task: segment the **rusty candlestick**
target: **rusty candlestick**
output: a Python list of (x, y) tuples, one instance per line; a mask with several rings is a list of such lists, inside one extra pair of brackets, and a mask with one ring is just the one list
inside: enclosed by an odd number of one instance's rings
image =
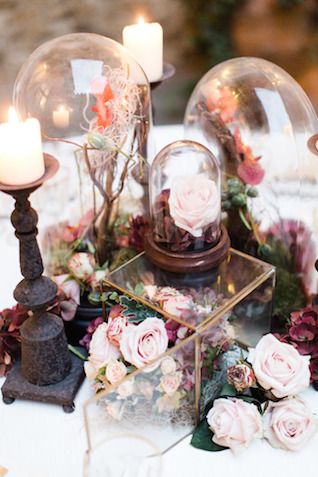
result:
[(21, 361), (17, 362), (9, 373), (2, 389), (3, 401), (8, 404), (12, 403), (17, 398), (60, 404), (66, 412), (71, 412), (74, 408), (73, 400), (77, 390), (83, 378), (82, 362), (69, 352), (62, 319), (55, 315), (46, 311), (48, 306), (54, 301), (57, 291), (57, 286), (50, 278), (43, 276), (43, 264), (36, 237), (38, 232), (37, 227), (38, 217), (36, 212), (31, 206), (29, 199), (30, 194), (37, 189), (57, 172), (59, 166), (57, 160), (49, 155), (45, 154), (45, 173), (38, 181), (22, 186), (15, 186), (0, 184), (0, 190), (12, 196), (15, 200), (15, 208), (11, 217), (11, 221), (15, 229), (15, 234), (19, 241), (20, 255), (20, 269), (24, 278), (16, 287), (14, 291), (14, 297), (19, 304), (32, 312), (32, 316), (27, 319), (21, 327)]

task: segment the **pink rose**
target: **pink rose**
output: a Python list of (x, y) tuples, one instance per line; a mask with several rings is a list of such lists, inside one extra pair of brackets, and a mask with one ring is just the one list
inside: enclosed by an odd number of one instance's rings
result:
[(119, 358), (120, 354), (119, 350), (113, 345), (109, 342), (107, 335), (107, 323), (103, 323), (98, 326), (93, 335), (90, 343), (89, 350), (89, 356), (88, 360), (85, 364), (85, 371), (87, 376), (89, 380), (93, 380), (98, 375), (99, 369), (107, 365), (111, 360), (115, 360)]
[(220, 212), (220, 192), (217, 185), (213, 180), (209, 179), (203, 174), (195, 174), (197, 175), (183, 176), (176, 177), (171, 184), (169, 199), (168, 201), (170, 213), (177, 227), (187, 231), (194, 237), (201, 237), (203, 233), (203, 229), (218, 219)]
[(119, 346), (121, 337), (122, 337), (123, 332), (127, 326), (128, 322), (127, 317), (120, 315), (116, 316), (118, 317), (109, 317), (107, 332), (107, 335), (109, 340), (113, 345), (118, 346)]
[(117, 401), (113, 402), (106, 402), (106, 410), (111, 417), (115, 420), (120, 421), (122, 418), (124, 411), (124, 406), (120, 401)]
[(270, 402), (270, 403), (264, 415), (264, 437), (269, 441), (271, 445), (275, 447), (293, 451), (297, 451), (304, 447), (305, 445), (317, 430), (317, 421), (314, 417), (312, 412), (305, 402), (298, 397), (281, 400), (278, 402)]
[(130, 325), (125, 328), (120, 343), (120, 349), (124, 357), (124, 359), (138, 368), (142, 367), (157, 359), (159, 357), (167, 350), (168, 344), (168, 338), (164, 322), (158, 318), (152, 317), (146, 319), (138, 325)]
[(164, 301), (162, 306), (163, 310), (172, 315), (173, 316), (180, 317), (183, 313), (192, 309), (193, 309), (194, 305), (193, 301), (191, 297), (182, 295), (181, 294), (179, 295), (170, 297)]
[(297, 350), (292, 345), (281, 342), (271, 334), (267, 334), (261, 338), (255, 349), (250, 349), (248, 357), (248, 361), (252, 364), (255, 375), (259, 384), (266, 390), (270, 390), (275, 397), (279, 398), (294, 395), (308, 388), (310, 381), (309, 356), (301, 356)]
[(114, 384), (122, 380), (127, 373), (127, 369), (123, 362), (122, 362), (118, 360), (111, 360), (108, 364), (106, 368), (106, 372), (105, 374), (108, 381), (112, 384)]
[(62, 317), (64, 321), (69, 321), (73, 319), (77, 311), (77, 307), (80, 303), (80, 287), (76, 280), (70, 278), (70, 275), (65, 274), (63, 275), (56, 276), (52, 278), (58, 286), (59, 290), (59, 296), (61, 301), (59, 301), (61, 318)]
[(228, 447), (235, 453), (241, 451), (249, 445), (254, 438), (261, 438), (263, 432), (261, 415), (255, 405), (236, 398), (220, 398), (215, 400), (213, 406), (207, 414), (207, 421), (211, 429), (214, 434), (212, 440), (217, 444), (221, 446)]
[(73, 255), (68, 262), (68, 266), (73, 276), (80, 280), (84, 280), (85, 281), (93, 274), (94, 270), (95, 263), (94, 259), (93, 254), (80, 252)]
[(179, 373), (169, 374), (165, 375), (161, 377), (160, 382), (159, 389), (165, 393), (171, 396), (172, 395), (176, 392), (179, 387), (181, 383), (182, 373), (178, 372)]

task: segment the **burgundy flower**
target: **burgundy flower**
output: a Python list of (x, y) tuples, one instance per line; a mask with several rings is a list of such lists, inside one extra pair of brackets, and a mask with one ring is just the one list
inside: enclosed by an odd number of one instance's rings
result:
[(89, 350), (89, 345), (93, 334), (99, 325), (103, 323), (104, 321), (102, 317), (97, 317), (96, 319), (91, 322), (87, 328), (87, 332), (84, 337), (80, 340), (79, 344)]
[(312, 358), (310, 362), (311, 380), (312, 383), (317, 383), (318, 385), (318, 355), (316, 358)]
[(129, 223), (130, 229), (129, 227), (128, 241), (128, 245), (133, 248), (138, 252), (144, 251), (144, 238), (148, 230), (149, 226), (148, 220), (143, 216), (140, 215), (135, 217), (130, 218)]

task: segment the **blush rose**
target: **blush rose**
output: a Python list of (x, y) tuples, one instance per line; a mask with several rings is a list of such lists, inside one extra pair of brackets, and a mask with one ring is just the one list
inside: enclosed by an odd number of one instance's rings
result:
[(281, 342), (271, 334), (264, 335), (254, 349), (250, 349), (248, 357), (248, 361), (252, 364), (254, 373), (259, 384), (266, 390), (270, 390), (275, 397), (281, 398), (294, 395), (308, 388), (310, 381), (309, 356), (301, 356), (297, 350), (292, 345)]
[[(164, 322), (160, 318), (150, 317), (138, 325), (130, 325), (125, 328), (120, 343), (120, 349), (124, 357), (124, 359), (138, 368), (140, 368), (155, 360), (167, 350), (168, 344), (168, 337)], [(158, 366), (161, 364), (158, 361)]]
[(106, 368), (106, 372), (105, 374), (108, 381), (112, 384), (114, 384), (120, 381), (124, 378), (127, 373), (127, 369), (123, 362), (122, 362), (118, 360), (111, 360), (108, 364)]
[(107, 336), (107, 323), (103, 323), (98, 326), (93, 335), (90, 343), (89, 350), (89, 356), (88, 361), (85, 362), (84, 366), (86, 375), (89, 380), (94, 380), (98, 373), (99, 369), (105, 366), (112, 360), (116, 360), (120, 357), (120, 353), (118, 348), (111, 344)]
[(183, 313), (193, 309), (194, 305), (193, 301), (191, 297), (185, 296), (180, 294), (175, 296), (170, 297), (164, 301), (162, 306), (163, 310), (172, 315), (173, 316), (180, 317)]
[(68, 266), (73, 276), (80, 280), (84, 280), (84, 281), (88, 280), (91, 275), (93, 274), (94, 270), (95, 263), (93, 255), (88, 253), (80, 252), (73, 255), (68, 262)]
[(124, 330), (128, 324), (128, 322), (127, 317), (126, 317), (122, 315), (119, 315), (115, 317), (109, 317), (107, 332), (107, 335), (109, 340), (113, 345), (118, 346), (119, 346), (120, 340)]
[(317, 430), (317, 420), (315, 419), (311, 410), (305, 402), (298, 397), (281, 400), (278, 402), (271, 402), (268, 407), (264, 415), (264, 437), (269, 441), (271, 445), (278, 448), (282, 448), (286, 450), (297, 451), (303, 448)]
[(198, 174), (185, 177), (181, 176), (175, 178), (171, 185), (169, 199), (168, 199), (170, 214), (174, 221), (176, 226), (188, 232), (194, 237), (201, 237), (203, 233), (203, 229), (217, 220), (220, 213), (220, 194), (217, 186), (215, 182), (207, 177), (203, 174)]
[(230, 448), (234, 453), (238, 453), (248, 446), (254, 438), (261, 438), (263, 434), (262, 418), (257, 408), (254, 404), (246, 402), (241, 399), (233, 398), (220, 398), (215, 400), (213, 406), (207, 414), (207, 421), (211, 429), (214, 434), (212, 440), (218, 445)]

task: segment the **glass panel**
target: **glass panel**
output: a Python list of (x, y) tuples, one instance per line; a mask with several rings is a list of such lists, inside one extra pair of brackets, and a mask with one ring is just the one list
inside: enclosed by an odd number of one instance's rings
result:
[(198, 328), (209, 320), (224, 313), (274, 273), (274, 268), (268, 264), (231, 249), (228, 259), (224, 261), (216, 268), (208, 272), (182, 275), (173, 274), (162, 270), (151, 264), (143, 253), (110, 275), (110, 282), (128, 291), (134, 296), (138, 296), (148, 304), (156, 309), (160, 308), (166, 316), (175, 317), (194, 329)]

